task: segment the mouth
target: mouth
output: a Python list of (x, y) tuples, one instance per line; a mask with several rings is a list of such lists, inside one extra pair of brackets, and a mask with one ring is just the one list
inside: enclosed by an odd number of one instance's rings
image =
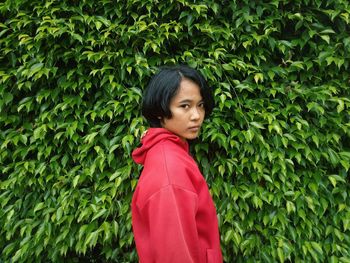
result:
[(187, 128), (191, 131), (199, 131), (200, 127), (201, 126), (194, 126)]

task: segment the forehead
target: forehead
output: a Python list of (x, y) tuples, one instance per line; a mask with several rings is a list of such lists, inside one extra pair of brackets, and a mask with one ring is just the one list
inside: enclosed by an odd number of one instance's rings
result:
[(182, 79), (180, 83), (180, 85), (177, 92), (173, 98), (173, 101), (180, 101), (185, 100), (198, 101), (202, 100), (202, 97), (200, 92), (200, 88), (198, 85), (198, 84), (191, 80), (187, 79)]

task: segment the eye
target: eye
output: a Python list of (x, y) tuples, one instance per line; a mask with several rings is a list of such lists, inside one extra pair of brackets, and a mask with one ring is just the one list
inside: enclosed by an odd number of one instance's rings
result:
[(187, 109), (191, 106), (188, 104), (183, 104), (179, 106), (182, 108)]
[(199, 107), (204, 108), (204, 102), (202, 102), (198, 104)]

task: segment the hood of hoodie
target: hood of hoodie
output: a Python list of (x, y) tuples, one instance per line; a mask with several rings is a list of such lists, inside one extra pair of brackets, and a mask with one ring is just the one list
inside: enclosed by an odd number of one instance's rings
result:
[(162, 141), (167, 140), (169, 140), (177, 144), (188, 152), (189, 150), (189, 146), (187, 141), (185, 141), (181, 140), (178, 136), (171, 132), (163, 128), (149, 128), (144, 136), (142, 137), (141, 142), (141, 147), (136, 148), (132, 153), (132, 157), (135, 162), (139, 164), (144, 164), (146, 156), (149, 150), (154, 146)]

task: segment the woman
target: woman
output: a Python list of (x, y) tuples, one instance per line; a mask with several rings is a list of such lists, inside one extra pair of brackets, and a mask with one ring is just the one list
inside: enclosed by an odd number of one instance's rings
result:
[(140, 262), (145, 263), (151, 262), (162, 263), (174, 262), (179, 263), (212, 263), (222, 262), (220, 243), (216, 210), (208, 189), (206, 182), (189, 152), (189, 146), (187, 140), (191, 140), (197, 137), (204, 119), (211, 113), (213, 106), (213, 99), (212, 94), (201, 74), (195, 70), (186, 66), (165, 67), (152, 78), (146, 90), (143, 98), (142, 113), (149, 123), (151, 127), (141, 140), (142, 146), (133, 151), (132, 155), (135, 162), (144, 166), (132, 200), (132, 223), (136, 246)]

